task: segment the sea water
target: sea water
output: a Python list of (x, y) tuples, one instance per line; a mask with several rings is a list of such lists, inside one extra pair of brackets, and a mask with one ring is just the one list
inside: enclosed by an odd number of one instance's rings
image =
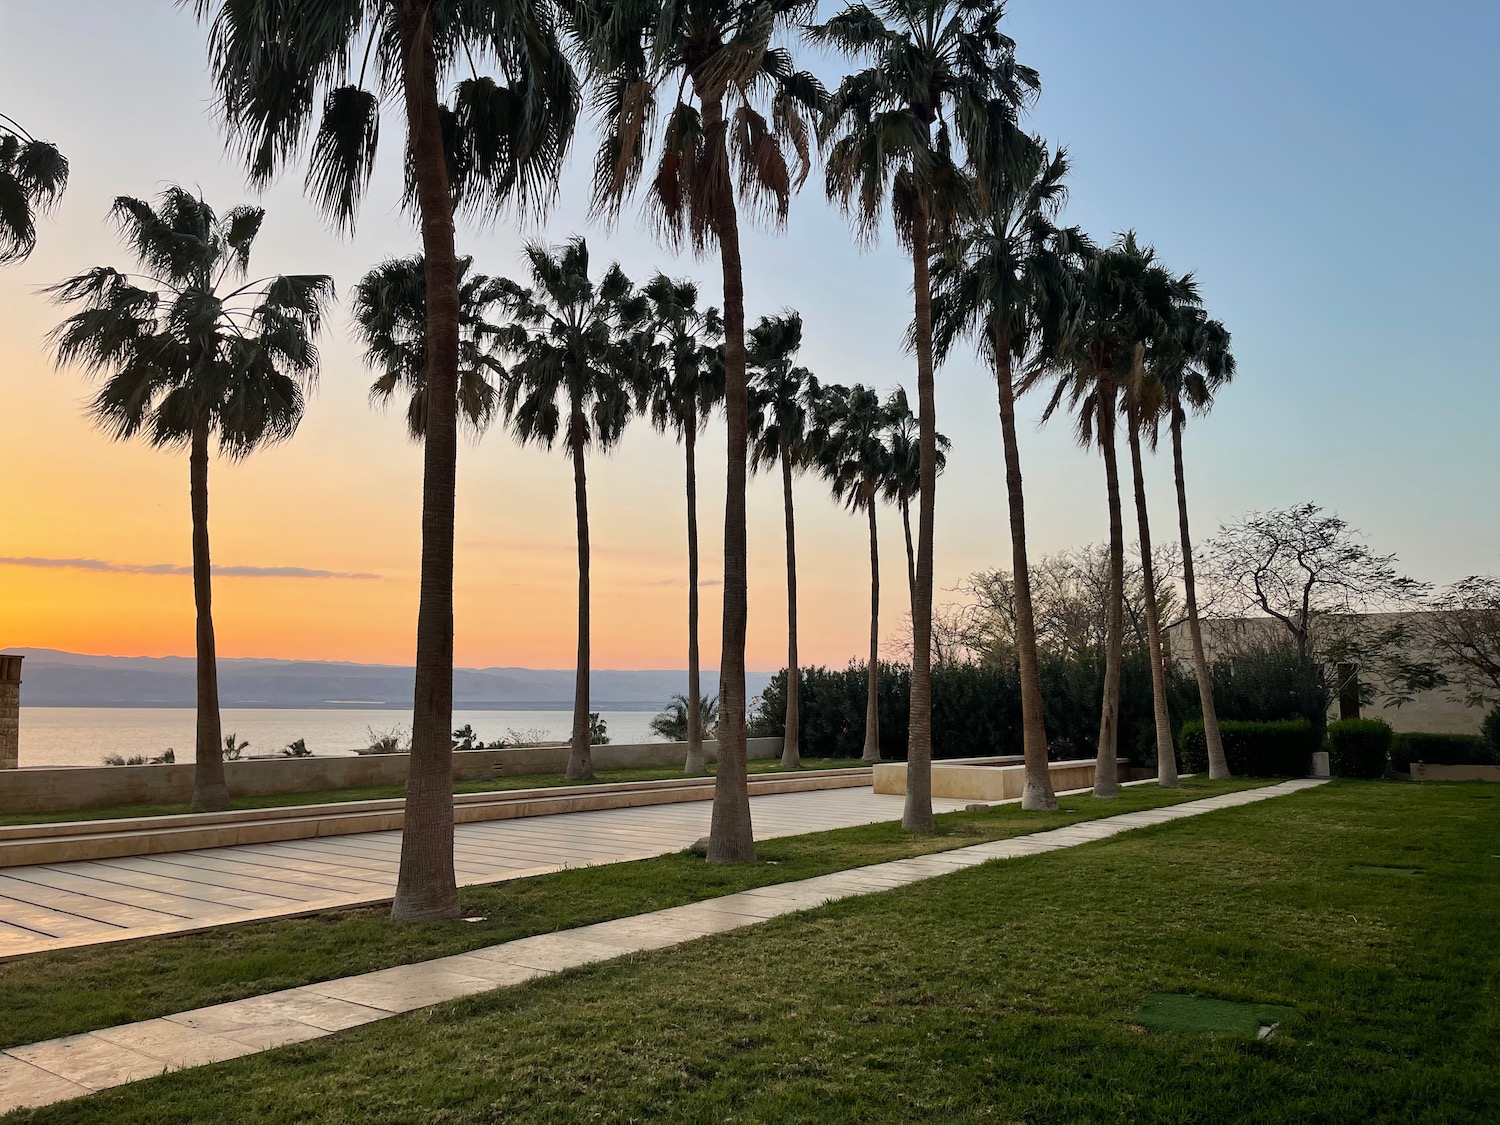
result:
[[(195, 710), (188, 708), (22, 707), (20, 717), (20, 766), (100, 766), (105, 755), (156, 757), (171, 747), (178, 762), (192, 762), (195, 742)], [(346, 708), (322, 709), (225, 708), (221, 712), (222, 732), (248, 744), (245, 756), (273, 754), (300, 738), (315, 755), (347, 755), (370, 744), (372, 736), (396, 730), (404, 745), (410, 733), (412, 716), (408, 710)], [(566, 740), (571, 732), (571, 710), (486, 710), (454, 710), (454, 728), (471, 725), (477, 738), (485, 742), (522, 736), (529, 739)], [(649, 727), (655, 711), (601, 711), (611, 743), (660, 742)]]

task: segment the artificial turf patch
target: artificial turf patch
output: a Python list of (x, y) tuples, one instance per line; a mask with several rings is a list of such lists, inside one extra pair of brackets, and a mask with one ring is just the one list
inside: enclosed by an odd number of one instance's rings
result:
[(1296, 1015), (1295, 1008), (1280, 1005), (1234, 1002), (1184, 994), (1154, 993), (1137, 1012), (1137, 1021), (1150, 1031), (1186, 1034), (1223, 1033), (1249, 1039), (1263, 1038), (1269, 1029)]

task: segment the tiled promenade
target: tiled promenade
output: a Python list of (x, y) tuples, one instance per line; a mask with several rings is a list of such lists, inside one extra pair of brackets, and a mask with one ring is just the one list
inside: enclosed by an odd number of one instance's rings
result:
[[(838, 899), (882, 891), (989, 862), (1068, 848), (1134, 829), (1261, 801), (1320, 785), (1321, 781), (1301, 780), (1083, 823), (1055, 830), (855, 869), (797, 882), (769, 886), (680, 907), (551, 934), (539, 935), (462, 954), (241, 1000), (137, 1023), (0, 1051), (0, 1113), (22, 1106), (48, 1104), (180, 1069), (221, 1061), (329, 1034), (436, 1003), (515, 984), (564, 969), (656, 949), (739, 928)], [(820, 803), (836, 795), (809, 793), (802, 811), (822, 815), (790, 831), (809, 831), (830, 826)], [(573, 814), (562, 821), (598, 814)]]
[[(0, 957), (184, 931), (389, 899), (394, 892), (400, 845), (399, 830), (128, 857), (0, 869)], [(683, 849), (708, 832), (711, 801), (612, 809), (457, 825), (456, 862), (460, 885), (489, 883), (576, 867), (646, 858)], [(762, 839), (900, 818), (903, 798), (856, 788), (751, 796), (755, 836)], [(938, 799), (933, 804), (939, 812), (961, 808), (964, 802)]]

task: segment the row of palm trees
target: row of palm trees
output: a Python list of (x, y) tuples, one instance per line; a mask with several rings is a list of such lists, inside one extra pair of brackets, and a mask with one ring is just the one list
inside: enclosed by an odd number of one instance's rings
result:
[[(1048, 386), (1044, 422), (1066, 407), (1081, 445), (1098, 448), (1104, 462), (1109, 520), (1110, 599), (1095, 794), (1114, 797), (1119, 787), (1117, 765), (1120, 674), (1123, 641), (1124, 525), (1116, 446), (1117, 422), (1125, 421), (1145, 588), (1155, 589), (1142, 448), (1156, 447), (1163, 422), (1171, 432), (1190, 637), (1208, 741), (1211, 777), (1228, 777), (1199, 626), (1182, 458), (1182, 434), (1189, 411), (1207, 412), (1217, 391), (1235, 374), (1227, 329), (1206, 315), (1194, 277), (1172, 274), (1131, 231), (1104, 248), (1058, 220), (1066, 198), (1067, 155), (1034, 140), (970, 209), (956, 219), (932, 260), (935, 344), (944, 357), (960, 339), (970, 339), (995, 374), (1006, 470), (1027, 775), (1023, 808), (1056, 807), (1046, 768), (1046, 745), (1027, 554), (1024, 491), (1016, 422), (1016, 398), (1032, 387)], [(1178, 780), (1167, 705), (1164, 654), (1156, 602), (1147, 598), (1146, 623), (1152, 670), (1159, 784), (1176, 787)]]
[[(453, 515), (458, 419), (455, 406), (460, 334), (455, 214), (491, 217), (504, 207), (536, 212), (552, 197), (585, 97), (602, 123), (593, 176), (596, 211), (613, 218), (638, 191), (664, 240), (717, 254), (722, 269), (725, 409), (727, 435), (719, 758), (708, 857), (718, 863), (754, 859), (745, 764), (746, 488), (750, 439), (740, 209), (779, 225), (810, 170), (814, 141), (826, 155), (828, 195), (849, 212), (861, 237), (873, 237), (887, 211), (913, 260), (918, 464), (910, 778), (904, 825), (930, 831), (930, 637), (933, 511), (937, 461), (929, 251), (950, 220), (1003, 169), (1021, 141), (1017, 115), (1038, 84), (1035, 72), (1016, 63), (1013, 42), (999, 30), (1004, 6), (989, 0), (890, 0), (853, 5), (814, 28), (815, 0), (508, 0), (455, 4), (426, 0), (313, 0), (289, 6), (276, 0), (196, 0), (195, 9), (209, 25), (209, 59), (230, 146), (244, 161), (253, 183), (266, 183), (307, 152), (307, 190), (338, 225), (352, 226), (374, 165), (382, 102), (404, 110), (408, 202), (419, 221), (428, 303), (422, 574), (414, 696), (413, 761), (394, 917), (453, 917), (459, 910), (452, 856), (451, 760)], [(858, 68), (831, 93), (794, 63), (790, 41), (799, 34), (851, 58)]]
[[(722, 377), (727, 439), (719, 757), (708, 858), (719, 863), (754, 859), (745, 765), (746, 480), (753, 458), (740, 232), (741, 209), (778, 227), (811, 169), (814, 144), (824, 154), (826, 195), (849, 214), (859, 240), (874, 240), (887, 216), (911, 259), (917, 411), (904, 458), (915, 471), (894, 493), (903, 513), (918, 509), (907, 573), (912, 595), (913, 654), (906, 828), (930, 831), (932, 522), (939, 455), (933, 369), (954, 340), (972, 335), (997, 370), (1016, 552), (1024, 560), (1024, 517), (1013, 414), (1013, 396), (1044, 376), (1055, 379), (1053, 404), (1076, 407), (1084, 436), (1107, 454), (1114, 556), (1123, 537), (1113, 459), (1116, 406), (1148, 369), (1167, 378), (1166, 312), (1127, 285), (1135, 253), (1122, 246), (1097, 251), (1073, 232), (1046, 230), (1023, 205), (1055, 158), (1019, 127), (1019, 116), (1040, 87), (1037, 72), (1018, 63), (995, 0), (887, 0), (851, 5), (816, 27), (814, 0), (499, 0), (454, 4), (428, 0), (194, 1), (209, 30), (209, 61), (229, 145), (261, 186), (307, 154), (306, 190), (337, 226), (352, 228), (376, 161), (382, 103), (402, 109), (407, 203), (419, 223), (424, 294), (419, 419), (424, 448), (421, 591), (417, 630), (412, 763), (394, 918), (456, 917), (451, 790), (454, 492), (465, 346), (465, 266), (455, 247), (455, 217), (540, 212), (553, 196), (585, 99), (602, 124), (593, 177), (595, 211), (612, 219), (638, 194), (665, 242), (717, 254), (722, 270)], [(184, 314), (237, 326), (245, 354), (293, 382), (306, 360), (279, 340), (315, 329), (327, 280), (274, 278)], [(240, 209), (223, 219), (199, 215), (193, 253), (211, 253), (211, 280), (244, 273), (251, 217)], [(160, 440), (187, 441), (216, 415), (174, 386), (151, 422)], [(791, 47), (798, 36), (846, 56), (856, 68), (831, 91), (795, 65)], [(1027, 691), (1028, 806), (1050, 801), (1038, 691)], [(144, 298), (127, 278), (100, 278), (77, 291), (89, 315)], [(587, 443), (603, 431), (539, 409), (531, 441)], [(1102, 790), (1113, 775), (1113, 731), (1107, 694), (1100, 744)], [(1002, 286), (974, 264), (989, 253), (1015, 266)], [(504, 332), (542, 334), (548, 311), (528, 323), (521, 307)], [(1181, 382), (1213, 380), (1208, 366), (1183, 359)], [(183, 289), (176, 251), (164, 258), (169, 289)], [(75, 356), (102, 368), (111, 356), (78, 343)], [(1163, 395), (1177, 437), (1171, 402), (1198, 405), (1187, 390)], [(128, 231), (147, 232), (145, 216), (121, 215)], [(1066, 267), (1061, 288), (1049, 281), (1053, 256)], [(1041, 203), (1042, 216), (1062, 198), (1060, 182)], [(843, 495), (862, 491), (854, 472)]]
[[(220, 218), (204, 200), (179, 187), (168, 187), (157, 204), (121, 196), (112, 209), (142, 273), (97, 267), (50, 288), (55, 300), (78, 309), (52, 333), (58, 361), (104, 377), (91, 412), (111, 436), (189, 448), (198, 638), (200, 744), (193, 804), (204, 811), (227, 807), (219, 733), (207, 513), (209, 441), (235, 457), (293, 435), (319, 363), (314, 343), (333, 292), (328, 276), (280, 276), (245, 282), (252, 246), (265, 214), (258, 208), (236, 208)], [(689, 579), (686, 771), (705, 773), (698, 642), (697, 436), (723, 398), (722, 322), (717, 308), (700, 309), (696, 284), (659, 274), (639, 288), (614, 263), (595, 281), (585, 240), (576, 238), (557, 248), (534, 242), (524, 250), (529, 285), (477, 273), (470, 258), (459, 259), (461, 334), (456, 388), (458, 417), (478, 434), (503, 415), (519, 442), (566, 450), (574, 476), (578, 562), (578, 643), (569, 778), (592, 779), (589, 682), (591, 621), (588, 453), (609, 451), (638, 412), (685, 447)], [(835, 498), (869, 517), (872, 577), (870, 714), (874, 715), (879, 593), (877, 502), (884, 496), (900, 505), (911, 559), (908, 501), (915, 490), (914, 419), (900, 388), (884, 402), (870, 388), (822, 385), (795, 361), (802, 334), (801, 316), (790, 310), (754, 326), (748, 355), (754, 464), (783, 466), (788, 520), (789, 650), (795, 663), (795, 549), (790, 473), (812, 467), (828, 477)], [(422, 440), (433, 405), (427, 386), (426, 278), (421, 256), (387, 260), (368, 272), (353, 289), (353, 317), (368, 362), (377, 372), (370, 397), (381, 404), (404, 391), (408, 432)], [(794, 722), (783, 761), (789, 769), (801, 765)], [(879, 758), (878, 728), (870, 722), (866, 759)]]

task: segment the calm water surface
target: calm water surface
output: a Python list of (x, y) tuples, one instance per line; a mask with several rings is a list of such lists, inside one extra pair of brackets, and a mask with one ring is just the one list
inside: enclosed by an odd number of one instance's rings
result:
[[(192, 761), (196, 712), (188, 708), (22, 707), (20, 719), (20, 766), (99, 765), (106, 754), (159, 756), (166, 748), (174, 748), (178, 762)], [(316, 755), (343, 755), (370, 744), (370, 732), (383, 733), (399, 727), (404, 742), (410, 731), (412, 713), (386, 709), (223, 709), (222, 730), (250, 743), (245, 755), (273, 754), (300, 737)], [(454, 711), (455, 728), (470, 724), (478, 737), (486, 742), (507, 737), (510, 730), (550, 739), (567, 739), (571, 728), (571, 711)], [(612, 743), (659, 742), (648, 727), (655, 713), (650, 711), (602, 711)]]

